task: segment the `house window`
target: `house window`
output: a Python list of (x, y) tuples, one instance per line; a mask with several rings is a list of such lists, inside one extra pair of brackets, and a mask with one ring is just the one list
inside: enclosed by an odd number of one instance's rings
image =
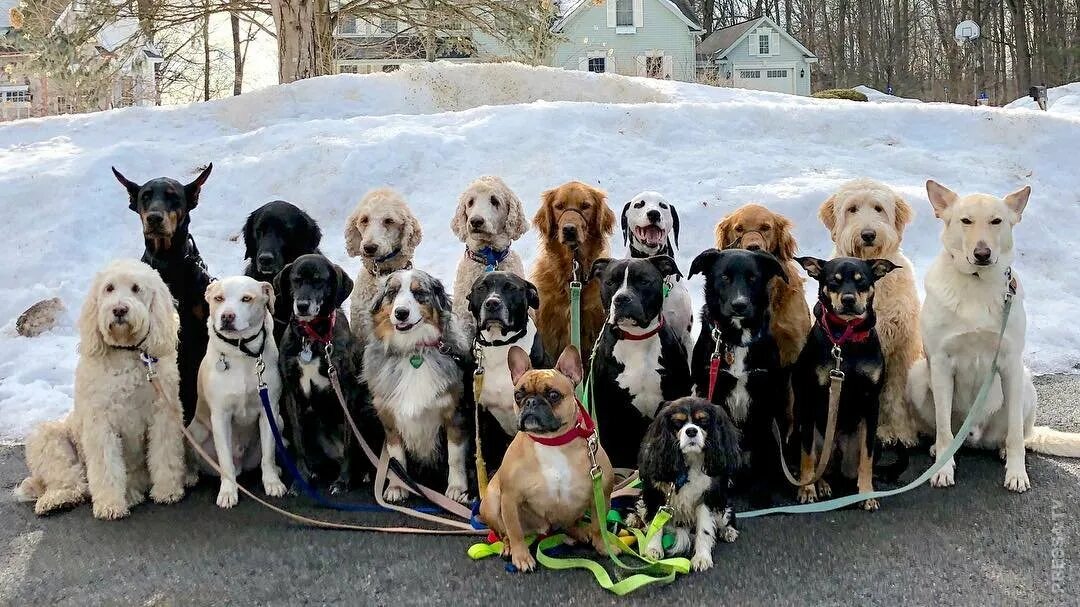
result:
[(739, 74), (740, 78), (745, 79), (757, 79), (761, 78), (761, 70), (739, 70)]
[(788, 78), (788, 69), (779, 69), (777, 70), (767, 70), (767, 78)]
[(601, 73), (605, 72), (606, 62), (604, 57), (597, 57), (593, 58), (588, 58), (588, 71), (597, 73)]
[(56, 100), (57, 112), (59, 114), (68, 114), (75, 113), (75, 106), (73, 102), (62, 96), (58, 96)]
[(758, 33), (758, 55), (770, 55), (770, 35), (767, 33)]
[(339, 26), (339, 34), (357, 34), (357, 21), (355, 17), (351, 15), (344, 15), (340, 17)]
[(358, 65), (340, 65), (338, 72), (344, 74), (358, 74)]
[(381, 67), (383, 73), (388, 73), (396, 71), (401, 67), (397, 64), (386, 64)]
[(380, 30), (385, 33), (392, 34), (398, 33), (399, 27), (399, 23), (396, 19), (386, 18), (380, 18)]
[(633, 12), (633, 0), (616, 0), (616, 27), (631, 27), (634, 25)]
[(664, 74), (663, 61), (663, 56), (656, 56), (654, 57), (646, 57), (645, 61), (646, 63), (646, 76), (652, 78), (663, 78)]
[(2, 101), (9, 103), (26, 103), (31, 101), (29, 91), (8, 91), (3, 93)]

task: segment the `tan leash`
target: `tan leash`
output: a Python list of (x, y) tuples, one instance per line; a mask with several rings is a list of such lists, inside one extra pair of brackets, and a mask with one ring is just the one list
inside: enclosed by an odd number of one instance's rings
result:
[(779, 449), (781, 469), (789, 483), (797, 487), (807, 486), (817, 482), (823, 477), (827, 469), (831, 455), (835, 448), (834, 442), (840, 397), (845, 374), (840, 368), (843, 360), (840, 346), (833, 344), (832, 355), (835, 361), (835, 368), (830, 371), (829, 400), (826, 427), (821, 456), (815, 468), (813, 477), (806, 481), (797, 480), (789, 470), (785, 458), (782, 436), (774, 417), (772, 425), (772, 431)]

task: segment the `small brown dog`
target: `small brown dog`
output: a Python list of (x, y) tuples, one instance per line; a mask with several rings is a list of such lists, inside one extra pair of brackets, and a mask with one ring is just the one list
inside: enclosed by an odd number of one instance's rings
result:
[[(594, 465), (600, 468), (606, 513), (614, 483), (614, 475), (609, 459), (596, 438), (594, 424), (576, 398), (574, 390), (583, 375), (581, 358), (577, 349), (570, 345), (561, 354), (554, 370), (532, 370), (529, 356), (522, 348), (510, 347), (508, 362), (516, 389), (514, 407), (519, 419), (519, 431), (508, 448), (502, 464), (492, 479), (480, 506), (480, 517), (504, 543), (503, 556), (510, 556), (512, 563), (522, 572), (534, 570), (536, 562), (525, 542), (526, 535), (546, 533), (555, 529), (562, 529), (575, 541), (591, 543), (599, 553), (606, 553), (598, 522), (605, 520), (594, 506), (591, 471)], [(584, 527), (582, 520), (586, 512), (590, 513), (591, 523)], [(594, 457), (589, 456), (592, 448), (596, 449)]]

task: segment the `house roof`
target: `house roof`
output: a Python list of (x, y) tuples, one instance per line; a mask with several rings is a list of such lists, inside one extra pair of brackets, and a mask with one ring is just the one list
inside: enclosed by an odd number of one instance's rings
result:
[(767, 16), (757, 18), (738, 23), (715, 31), (699, 43), (697, 50), (698, 55), (715, 55), (719, 58), (725, 57), (735, 45), (739, 43), (748, 31), (763, 23), (768, 25), (774, 29), (808, 58), (817, 58), (813, 53)]
[[(562, 0), (559, 4), (559, 18), (552, 27), (552, 31), (561, 31), (565, 24), (581, 13), (584, 7), (591, 5), (602, 9), (603, 3), (597, 4), (595, 0)], [(654, 0), (669, 10), (683, 21), (691, 31), (700, 32), (702, 28), (692, 7), (687, 0)]]

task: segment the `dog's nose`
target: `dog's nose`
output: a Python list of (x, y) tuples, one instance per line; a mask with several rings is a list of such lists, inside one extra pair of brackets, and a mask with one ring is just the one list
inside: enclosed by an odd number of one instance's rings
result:
[(161, 226), (164, 222), (165, 217), (164, 214), (157, 212), (151, 212), (146, 215), (146, 220), (149, 225), (156, 227)]
[(840, 299), (842, 304), (846, 306), (853, 306), (856, 302), (856, 295), (848, 293), (846, 294), (842, 294)]
[(410, 311), (406, 308), (395, 308), (394, 313), (395, 318), (400, 322), (402, 322), (408, 319), (410, 315)]
[(868, 245), (873, 244), (876, 238), (876, 231), (869, 229), (863, 229), (860, 234), (862, 240)]
[(571, 225), (561, 227), (562, 231), (563, 237), (569, 240), (573, 240), (577, 238), (578, 232), (576, 227)]
[(375, 244), (365, 244), (363, 247), (363, 252), (366, 254), (364, 255), (373, 256), (378, 252), (378, 246)]
[(481, 228), (484, 224), (484, 218), (477, 217), (470, 219), (470, 223), (472, 227), (477, 228)]
[(303, 301), (297, 301), (295, 304), (297, 312), (302, 315), (306, 315), (308, 313), (310, 306), (309, 302)]
[(646, 216), (649, 221), (653, 223), (658, 223), (661, 219), (661, 213), (657, 210), (654, 209), (647, 212)]
[(497, 299), (491, 298), (493, 299), (488, 299), (484, 302), (484, 306), (486, 310), (493, 312), (499, 310), (501, 306), (501, 302)]
[(258, 263), (265, 265), (270, 264), (274, 261), (274, 256), (270, 253), (260, 253), (257, 258)]
[(741, 314), (746, 312), (749, 307), (749, 300), (745, 297), (741, 297), (734, 299), (731, 303), (731, 307), (733, 311), (737, 314)]
[(991, 260), (992, 252), (988, 246), (982, 245), (976, 247), (973, 252), (973, 255), (976, 261), (980, 263), (986, 263)]
[(122, 318), (127, 315), (129, 310), (128, 306), (122, 304), (114, 307), (112, 311), (114, 317), (118, 318)]
[(689, 427), (685, 428), (684, 433), (689, 438), (695, 438), (698, 434), (698, 428), (692, 426)]
[(220, 318), (223, 325), (232, 325), (235, 321), (236, 317), (235, 313), (231, 312), (225, 312), (221, 314)]
[(760, 251), (761, 247), (760, 243), (754, 242), (754, 243), (747, 244), (746, 249), (750, 251)]
[(622, 293), (617, 293), (613, 298), (613, 304), (618, 305), (624, 305), (628, 304), (631, 300), (630, 294)]

